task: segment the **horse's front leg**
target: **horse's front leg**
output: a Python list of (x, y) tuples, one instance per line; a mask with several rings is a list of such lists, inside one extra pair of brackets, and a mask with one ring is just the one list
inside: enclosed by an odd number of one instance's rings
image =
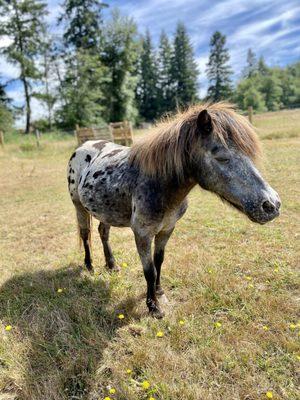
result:
[(147, 283), (147, 296), (146, 303), (149, 309), (149, 311), (154, 317), (158, 318), (162, 318), (164, 314), (161, 310), (158, 303), (156, 296), (156, 284), (157, 272), (152, 259), (151, 250), (151, 243), (154, 236), (148, 235), (142, 235), (138, 232), (134, 230), (136, 244), (137, 248), (143, 267), (144, 275), (146, 279)]
[(158, 233), (155, 237), (154, 261), (154, 262), (157, 273), (156, 286), (156, 294), (159, 295), (163, 295), (164, 293), (163, 289), (162, 289), (160, 281), (161, 271), (161, 267), (164, 260), (165, 247), (171, 235), (174, 230), (174, 226), (172, 229), (166, 231), (162, 231)]

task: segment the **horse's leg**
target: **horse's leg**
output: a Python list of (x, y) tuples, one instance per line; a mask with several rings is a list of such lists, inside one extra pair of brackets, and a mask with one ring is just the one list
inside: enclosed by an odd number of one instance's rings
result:
[(174, 229), (174, 228), (171, 229), (167, 231), (162, 231), (158, 233), (155, 237), (154, 261), (154, 262), (157, 273), (156, 284), (156, 295), (161, 295), (165, 293), (161, 287), (160, 280), (161, 270), (161, 266), (164, 260), (164, 257), (165, 247)]
[(146, 303), (148, 307), (151, 314), (157, 318), (162, 318), (164, 314), (160, 309), (158, 303), (156, 296), (156, 289), (155, 291), (157, 273), (152, 259), (151, 252), (151, 245), (152, 237), (148, 236), (142, 236), (135, 232), (135, 239), (137, 248), (143, 267), (144, 275), (146, 279), (147, 283), (147, 296)]
[(90, 244), (91, 218), (89, 214), (84, 208), (81, 203), (74, 203), (76, 210), (80, 236), (82, 240), (84, 246), (85, 254), (85, 260), (84, 258), (86, 268), (90, 271), (93, 271), (91, 255), (90, 246)]
[(118, 272), (119, 268), (116, 264), (115, 261), (109, 242), (109, 237), (110, 225), (100, 222), (98, 229), (102, 243), (105, 257), (106, 265), (110, 270), (114, 270)]

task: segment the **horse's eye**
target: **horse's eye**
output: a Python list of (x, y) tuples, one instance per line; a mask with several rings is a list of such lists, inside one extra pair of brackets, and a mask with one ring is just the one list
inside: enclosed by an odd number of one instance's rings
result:
[(226, 164), (229, 163), (230, 159), (225, 157), (216, 157), (216, 159), (218, 162)]

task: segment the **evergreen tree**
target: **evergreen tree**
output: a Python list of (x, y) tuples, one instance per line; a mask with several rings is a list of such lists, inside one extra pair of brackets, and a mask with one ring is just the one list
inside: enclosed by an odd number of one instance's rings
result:
[(180, 105), (187, 105), (196, 101), (198, 84), (197, 80), (198, 76), (198, 72), (196, 63), (194, 59), (193, 50), (185, 27), (182, 23), (178, 23), (174, 40), (174, 51), (172, 59), (171, 77), (173, 89), (173, 109)]
[(94, 125), (104, 124), (103, 117), (104, 109), (103, 105), (104, 99), (104, 85), (108, 75), (105, 67), (98, 56), (92, 55), (83, 50), (77, 50), (76, 52), (69, 55), (65, 58), (65, 65), (66, 69), (64, 79), (62, 83), (61, 92), (63, 100), (61, 108), (57, 111), (56, 116), (58, 124), (64, 128), (73, 129), (76, 124), (84, 127)]
[(20, 72), (19, 78), (23, 85), (25, 97), (26, 109), (26, 133), (30, 132), (31, 114), (31, 108), (32, 88), (34, 83), (40, 80), (40, 74), (38, 70), (36, 59), (40, 55), (46, 28), (43, 19), (46, 13), (46, 5), (42, 2), (38, 0), (2, 0), (0, 3), (0, 16), (3, 17), (2, 24), (0, 31), (0, 35), (7, 36), (11, 39), (11, 44), (2, 49), (2, 53), (6, 56), (9, 62), (18, 65)]
[(262, 84), (260, 90), (263, 93), (267, 109), (270, 111), (274, 111), (279, 109), (281, 106), (282, 89), (280, 85), (280, 82), (278, 78), (274, 73), (273, 73), (266, 77), (262, 80)]
[(258, 66), (258, 71), (261, 76), (265, 76), (269, 74), (269, 70), (266, 64), (265, 63), (263, 56), (262, 55), (259, 59)]
[(64, 0), (63, 7), (64, 11), (59, 20), (59, 22), (66, 21), (66, 29), (64, 33), (64, 40), (67, 47), (71, 46), (82, 49), (95, 49), (98, 47), (101, 36), (102, 14), (102, 9), (108, 5), (99, 0)]
[(137, 82), (137, 78), (134, 74), (136, 65), (138, 44), (137, 35), (137, 28), (134, 22), (130, 18), (120, 16), (120, 12), (116, 10), (112, 13), (112, 17), (105, 27), (104, 32), (104, 40), (102, 60), (108, 69), (109, 79), (105, 87), (105, 102), (106, 114), (105, 119), (112, 122), (126, 120), (135, 120), (137, 116), (137, 110), (135, 104), (135, 91)]
[(158, 64), (159, 78), (158, 76), (159, 99), (159, 108), (158, 112), (160, 116), (167, 112), (172, 110), (173, 99), (172, 82), (171, 74), (172, 64), (172, 47), (167, 36), (163, 30), (160, 37)]
[(10, 101), (6, 93), (5, 86), (0, 82), (0, 130), (5, 132), (5, 131), (9, 130), (12, 126), (13, 121), (11, 109), (10, 111), (9, 107), (9, 101)]
[(212, 36), (210, 43), (210, 48), (211, 46), (209, 61), (207, 65), (207, 75), (209, 79), (210, 83), (208, 90), (208, 98), (214, 101), (218, 101), (230, 98), (232, 94), (232, 85), (231, 81), (230, 76), (232, 72), (228, 64), (230, 58), (228, 50), (225, 46), (226, 42), (226, 37), (219, 32), (217, 30)]
[(247, 64), (245, 68), (244, 67), (243, 75), (245, 78), (249, 78), (251, 77), (257, 72), (258, 66), (255, 54), (252, 50), (253, 49), (249, 48), (247, 54)]
[(136, 91), (136, 98), (140, 116), (147, 121), (151, 121), (155, 119), (158, 115), (158, 101), (159, 97), (158, 92), (158, 68), (156, 59), (154, 51), (152, 45), (151, 39), (149, 31), (147, 31), (145, 36), (142, 40), (142, 46), (138, 69), (139, 79)]

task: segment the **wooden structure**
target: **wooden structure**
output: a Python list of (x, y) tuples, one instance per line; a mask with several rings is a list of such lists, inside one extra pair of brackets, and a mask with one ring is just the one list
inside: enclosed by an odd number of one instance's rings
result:
[(123, 122), (118, 122), (110, 123), (109, 126), (115, 143), (122, 144), (120, 145), (130, 146), (133, 142), (133, 137), (132, 126), (130, 122), (128, 121), (121, 121)]
[(101, 128), (95, 127), (86, 128), (82, 128), (77, 125), (76, 124), (76, 129), (75, 134), (77, 138), (78, 144), (79, 145), (83, 144), (86, 141), (91, 140), (95, 140), (99, 139), (111, 141), (113, 142), (113, 137), (110, 128), (106, 127)]

